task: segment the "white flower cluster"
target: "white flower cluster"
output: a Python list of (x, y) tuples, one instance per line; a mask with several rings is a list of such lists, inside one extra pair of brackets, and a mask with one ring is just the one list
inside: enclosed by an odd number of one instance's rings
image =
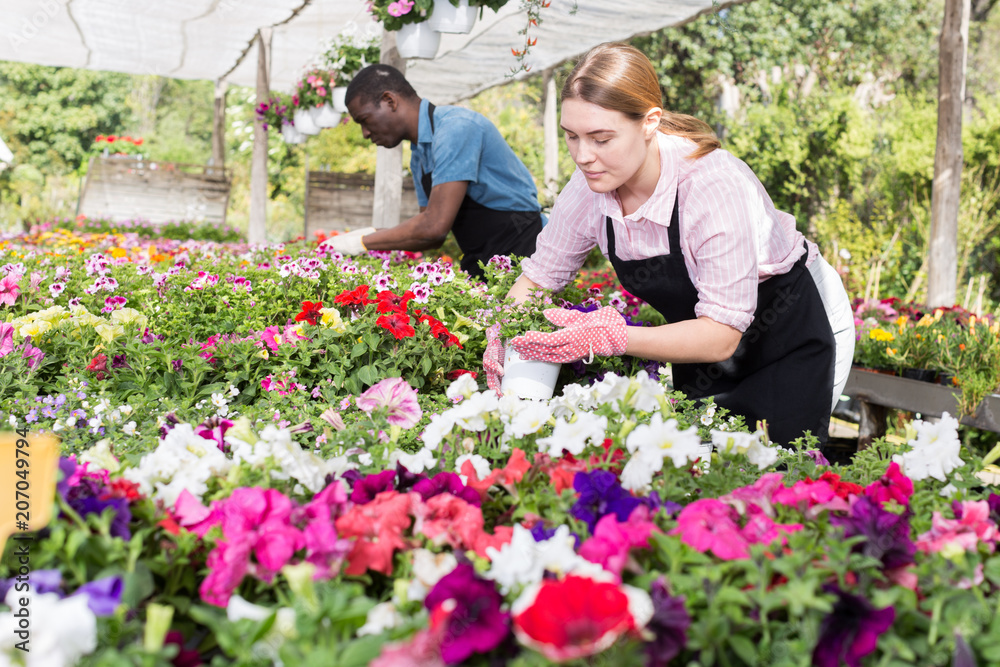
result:
[(138, 484), (142, 493), (155, 499), (161, 500), (169, 507), (173, 506), (181, 492), (185, 489), (199, 499), (208, 491), (207, 481), (214, 476), (225, 475), (233, 464), (218, 447), (215, 442), (197, 435), (190, 424), (182, 423), (174, 426), (161, 441), (157, 449), (143, 456), (138, 466), (124, 471), (123, 477)]
[(16, 592), (14, 586), (7, 593), (6, 604), (12, 609), (18, 606), (18, 598), (28, 596), (30, 600), (30, 612), (33, 619), (29, 647), (31, 652), (25, 652), (16, 648), (18, 641), (19, 619), (15, 617), (13, 611), (0, 612), (0, 665), (56, 666), (77, 664), (80, 658), (93, 652), (97, 647), (97, 618), (88, 605), (88, 595), (75, 595), (61, 599), (57, 593), (44, 594)]
[(909, 441), (911, 450), (901, 455), (893, 455), (893, 460), (899, 464), (903, 472), (914, 481), (924, 480), (930, 477), (946, 483), (948, 474), (965, 463), (960, 457), (961, 443), (958, 436), (958, 420), (945, 412), (937, 423), (916, 420), (911, 424), (917, 433), (917, 437)]
[(268, 425), (261, 432), (257, 441), (252, 444), (227, 432), (225, 439), (232, 447), (233, 460), (237, 465), (244, 462), (252, 466), (261, 466), (271, 459), (279, 468), (271, 473), (271, 477), (279, 480), (294, 479), (311, 492), (316, 494), (326, 486), (326, 477), (331, 474), (338, 476), (355, 465), (350, 462), (346, 455), (325, 460), (311, 452), (304, 450), (292, 440), (290, 430)]

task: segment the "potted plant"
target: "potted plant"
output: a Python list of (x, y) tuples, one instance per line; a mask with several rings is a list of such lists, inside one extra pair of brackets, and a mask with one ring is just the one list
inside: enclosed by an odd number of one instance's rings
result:
[[(330, 71), (319, 69), (310, 69), (296, 85), (296, 90), (292, 97), (293, 115), (293, 122), (296, 128), (301, 132), (308, 135), (316, 135), (322, 128), (335, 126), (340, 121), (340, 114), (336, 112), (329, 106), (333, 84), (333, 76)], [(316, 123), (318, 119), (322, 124)]]
[(294, 127), (288, 103), (282, 96), (277, 95), (269, 98), (267, 102), (259, 104), (255, 110), (257, 121), (261, 122), (264, 130), (271, 128), (278, 129), (286, 143), (295, 144), (302, 143), (307, 137)]
[(420, 58), (431, 59), (436, 55), (440, 42), (440, 33), (431, 28), (426, 22), (434, 7), (434, 0), (374, 0), (369, 5), (371, 14), (389, 31), (397, 31), (397, 49), (401, 58)]
[(324, 66), (334, 73), (334, 87), (331, 94), (331, 104), (334, 110), (343, 113), (347, 112), (345, 98), (347, 87), (356, 73), (370, 64), (377, 63), (380, 56), (379, 35), (370, 30), (362, 31), (352, 22), (347, 25), (344, 30), (325, 45), (322, 58)]

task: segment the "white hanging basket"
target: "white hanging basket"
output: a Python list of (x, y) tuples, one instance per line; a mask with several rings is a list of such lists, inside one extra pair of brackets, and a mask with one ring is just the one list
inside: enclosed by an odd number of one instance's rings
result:
[(310, 110), (311, 121), (319, 128), (333, 128), (341, 121), (342, 113), (336, 110), (329, 103), (322, 106), (315, 107)]
[(429, 27), (427, 21), (416, 23), (404, 24), (397, 33), (397, 49), (400, 56), (405, 59), (421, 58), (426, 59), (433, 59), (437, 52), (440, 42), (441, 33)]
[(332, 89), (331, 96), (331, 103), (334, 110), (340, 113), (347, 113), (348, 110), (345, 102), (347, 87), (345, 86), (337, 86)]
[(477, 17), (478, 7), (469, 7), (469, 0), (460, 0), (458, 7), (454, 6), (449, 0), (435, 0), (432, 14), (427, 21), (428, 25), (434, 30), (441, 33), (449, 33), (466, 34), (470, 32)]
[(302, 133), (292, 124), (283, 124), (281, 130), (282, 136), (286, 143), (293, 144), (298, 144), (303, 143), (306, 139), (306, 135)]
[(511, 345), (505, 347), (504, 370), (501, 386), (501, 391), (505, 396), (509, 393), (523, 399), (536, 399), (547, 400), (552, 398), (562, 364), (522, 359)]
[(321, 128), (314, 123), (311, 114), (310, 109), (300, 107), (295, 110), (293, 117), (293, 122), (296, 129), (300, 132), (306, 135), (314, 135), (318, 134)]

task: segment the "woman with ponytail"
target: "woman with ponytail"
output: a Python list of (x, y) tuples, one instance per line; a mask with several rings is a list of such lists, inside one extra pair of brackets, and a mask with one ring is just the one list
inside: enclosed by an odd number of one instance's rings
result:
[[(706, 122), (662, 109), (662, 95), (653, 66), (642, 52), (625, 44), (607, 43), (594, 48), (579, 61), (562, 88), (561, 126), (577, 169), (558, 197), (546, 227), (537, 238), (537, 251), (523, 262), (523, 273), (508, 295), (521, 302), (532, 289), (560, 290), (575, 278), (590, 250), (597, 245), (614, 266), (622, 286), (660, 311), (669, 324), (657, 327), (627, 327), (619, 312), (609, 306), (590, 313), (552, 309), (546, 316), (562, 330), (552, 333), (531, 332), (510, 342), (522, 357), (558, 362), (624, 354), (671, 363), (675, 387), (695, 398), (714, 397), (716, 403), (745, 418), (751, 428), (764, 419), (772, 441), (785, 444), (808, 431), (825, 443), (830, 415), (846, 381), (853, 355), (854, 327), (849, 301), (838, 275), (796, 228), (794, 217), (776, 209), (760, 181), (746, 164), (724, 150)], [(500, 343), (492, 337), (484, 362), (490, 387), (498, 390), (503, 370)]]

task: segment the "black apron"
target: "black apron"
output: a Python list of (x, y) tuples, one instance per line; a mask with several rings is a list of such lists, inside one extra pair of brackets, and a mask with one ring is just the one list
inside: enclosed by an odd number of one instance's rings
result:
[[(452, 228), (457, 242), (463, 253), (460, 265), (463, 270), (479, 278), (484, 276), (478, 265), (479, 260), (485, 263), (494, 255), (527, 256), (534, 254), (536, 237), (542, 230), (541, 211), (500, 211), (488, 208), (476, 202), (466, 194), (456, 215)], [(432, 172), (423, 172), (420, 184), (429, 200), (432, 187)], [(434, 131), (434, 105), (428, 102), (428, 114), (432, 132)]]
[[(757, 306), (753, 320), (730, 359), (715, 363), (672, 364), (674, 386), (692, 398), (714, 397), (716, 404), (745, 417), (747, 426), (753, 431), (758, 420), (766, 420), (770, 440), (785, 445), (809, 430), (823, 443), (827, 442), (834, 375), (835, 343), (831, 325), (812, 276), (805, 266), (807, 252), (787, 273), (770, 277), (759, 284)], [(670, 322), (694, 319), (698, 293), (688, 274), (680, 244), (679, 208), (676, 197), (668, 234), (670, 254), (639, 260), (620, 260), (615, 254), (615, 239), (611, 217), (607, 217), (608, 255), (621, 283), (628, 291), (649, 303)]]

